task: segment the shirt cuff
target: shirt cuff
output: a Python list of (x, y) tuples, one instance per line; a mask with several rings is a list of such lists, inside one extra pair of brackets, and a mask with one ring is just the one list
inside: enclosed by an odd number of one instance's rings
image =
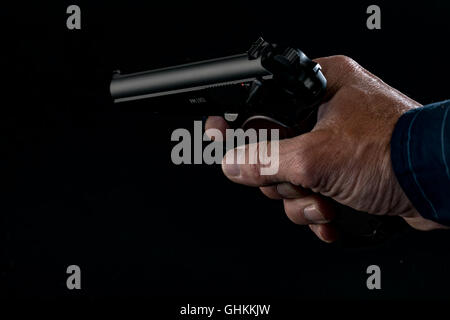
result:
[(450, 176), (449, 172), (450, 158), (450, 118), (448, 114), (450, 109), (450, 99), (408, 111), (400, 117), (394, 129), (391, 141), (391, 156), (393, 169), (401, 187), (415, 208), (423, 217), (450, 226)]

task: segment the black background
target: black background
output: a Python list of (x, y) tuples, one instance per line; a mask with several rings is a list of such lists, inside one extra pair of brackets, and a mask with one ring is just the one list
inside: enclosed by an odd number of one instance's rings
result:
[[(382, 15), (382, 30), (366, 29), (366, 9), (372, 2), (313, 1), (231, 2), (212, 1), (205, 3), (189, 1), (155, 3), (151, 1), (70, 1), (21, 3), (14, 6), (2, 5), (1, 18), (5, 23), (1, 58), (5, 63), (7, 85), (3, 87), (0, 123), (1, 163), (0, 260), (1, 266), (0, 293), (8, 297), (43, 297), (210, 296), (227, 295), (294, 297), (316, 300), (331, 299), (424, 299), (447, 298), (450, 283), (448, 247), (450, 236), (448, 232), (421, 233), (411, 230), (380, 246), (364, 249), (346, 249), (338, 244), (328, 245), (317, 240), (307, 228), (293, 225), (284, 215), (281, 203), (265, 199), (258, 190), (232, 184), (224, 178), (219, 167), (202, 165), (176, 166), (170, 160), (171, 132), (178, 127), (192, 128), (194, 118), (176, 116), (155, 116), (151, 112), (123, 110), (111, 103), (108, 96), (109, 79), (113, 70), (136, 71), (244, 52), (258, 36), (299, 47), (312, 57), (342, 54), (350, 56), (391, 85), (424, 104), (448, 98), (448, 44), (450, 25), (450, 3), (430, 0), (418, 3), (378, 2)], [(82, 272), (82, 291), (69, 291), (66, 287), (66, 267), (72, 264), (80, 265)], [(366, 287), (366, 267), (372, 264), (380, 265), (382, 272), (382, 291), (369, 291)], [(66, 9), (71, 3), (81, 6), (82, 30), (68, 30)]]

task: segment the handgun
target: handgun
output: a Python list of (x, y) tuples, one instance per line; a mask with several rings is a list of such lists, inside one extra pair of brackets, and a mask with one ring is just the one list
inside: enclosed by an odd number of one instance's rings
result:
[[(252, 128), (278, 128), (280, 139), (298, 135), (311, 131), (317, 120), (317, 111), (326, 94), (327, 82), (319, 64), (306, 56), (301, 50), (289, 46), (273, 44), (259, 38), (246, 53), (130, 74), (122, 74), (118, 71), (113, 72), (110, 88), (111, 96), (114, 102), (125, 106), (138, 105), (150, 111), (168, 114), (181, 114), (211, 116), (216, 115), (224, 116), (231, 127)], [(339, 215), (334, 222), (341, 235), (342, 242), (350, 246), (364, 246), (380, 243), (393, 234), (402, 227), (401, 217), (381, 217), (359, 212), (334, 202)]]

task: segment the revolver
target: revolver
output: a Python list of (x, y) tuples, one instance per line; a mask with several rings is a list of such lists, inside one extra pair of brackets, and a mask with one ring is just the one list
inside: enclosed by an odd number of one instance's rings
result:
[[(319, 64), (310, 59), (299, 49), (267, 42), (263, 38), (259, 38), (246, 53), (181, 65), (130, 74), (122, 74), (118, 71), (114, 72), (110, 85), (110, 91), (113, 101), (126, 107), (127, 105), (140, 106), (154, 112), (209, 116), (216, 115), (224, 116), (231, 127), (252, 128), (278, 128), (280, 139), (298, 135), (311, 131), (317, 120), (317, 110), (324, 98), (327, 82)], [(334, 202), (338, 214), (333, 222), (339, 231), (341, 241), (345, 246), (354, 247), (373, 245), (384, 241), (405, 226), (400, 217), (381, 217), (359, 212)]]

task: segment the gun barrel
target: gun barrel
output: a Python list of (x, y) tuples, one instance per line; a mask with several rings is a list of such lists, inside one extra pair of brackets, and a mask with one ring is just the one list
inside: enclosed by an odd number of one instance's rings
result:
[(212, 86), (218, 84), (234, 81), (245, 80), (272, 74), (262, 66), (260, 58), (250, 60), (247, 54), (240, 54), (216, 59), (186, 64), (165, 68), (124, 75), (115, 75), (112, 80), (110, 86), (110, 92), (115, 102), (137, 100), (154, 96), (195, 88)]

